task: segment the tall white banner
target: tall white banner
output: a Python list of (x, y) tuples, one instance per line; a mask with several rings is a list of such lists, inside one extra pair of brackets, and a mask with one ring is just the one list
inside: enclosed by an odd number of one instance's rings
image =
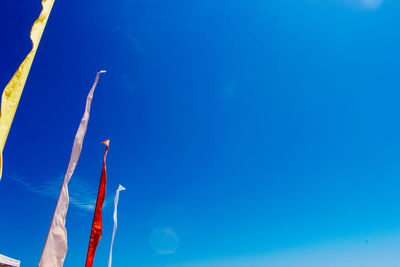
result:
[(65, 227), (65, 223), (69, 202), (68, 184), (76, 166), (81, 152), (83, 141), (86, 131), (89, 118), (91, 103), (93, 96), (93, 94), (101, 73), (105, 73), (105, 71), (99, 71), (97, 74), (93, 85), (87, 97), (85, 111), (76, 134), (68, 167), (63, 183), (57, 203), (46, 241), (39, 264), (39, 267), (62, 267), (64, 262), (68, 247), (67, 244), (67, 232)]
[(111, 267), (112, 263), (112, 253), (114, 240), (117, 227), (117, 210), (119, 199), (119, 195), (120, 191), (125, 190), (126, 190), (123, 186), (119, 185), (118, 189), (117, 189), (114, 201), (114, 212), (113, 216), (114, 222), (113, 232), (112, 236), (111, 245), (109, 259), (108, 267)]

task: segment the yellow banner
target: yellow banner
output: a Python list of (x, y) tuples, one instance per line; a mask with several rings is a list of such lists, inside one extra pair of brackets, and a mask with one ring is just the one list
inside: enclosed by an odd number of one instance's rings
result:
[(33, 61), (41, 38), (55, 0), (42, 0), (42, 10), (38, 18), (34, 23), (32, 27), (30, 36), (33, 45), (32, 49), (20, 66), (4, 90), (2, 96), (1, 102), (0, 125), (0, 178), (1, 180), (2, 172), (3, 158), (2, 154), (9, 131), (21, 96), (25, 84)]

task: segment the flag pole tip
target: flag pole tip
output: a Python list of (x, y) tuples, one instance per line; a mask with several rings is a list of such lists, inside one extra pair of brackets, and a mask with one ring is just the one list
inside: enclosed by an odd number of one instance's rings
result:
[(110, 139), (105, 140), (107, 141), (101, 142), (107, 146), (109, 146), (110, 140)]
[(104, 70), (100, 70), (99, 73), (106, 73), (108, 71)]

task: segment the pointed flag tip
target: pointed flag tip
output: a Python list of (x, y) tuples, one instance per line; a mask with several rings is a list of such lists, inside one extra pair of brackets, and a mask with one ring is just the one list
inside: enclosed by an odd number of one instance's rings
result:
[(118, 190), (123, 191), (121, 190), (126, 190), (126, 188), (121, 185), (119, 185)]
[(110, 139), (105, 140), (107, 141), (101, 142), (104, 144), (108, 147), (109, 145)]

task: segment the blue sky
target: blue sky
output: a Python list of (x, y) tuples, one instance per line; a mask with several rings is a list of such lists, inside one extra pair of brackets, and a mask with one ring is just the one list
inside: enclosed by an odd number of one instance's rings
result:
[[(119, 183), (128, 189), (120, 194), (119, 223), (114, 246), (113, 266), (396, 266), (400, 232), (400, 178), (399, 74), (400, 68), (400, 2), (391, 0), (327, 0), (231, 1), (215, 0), (175, 1), (135, 0), (97, 1), (56, 1), (28, 79), (5, 149), (3, 177), (0, 183), (0, 253), (22, 260), (23, 266), (34, 266), (38, 263), (79, 122), (83, 113), (86, 96), (98, 70), (107, 69), (96, 89), (88, 128), (80, 160), (70, 184), (71, 203), (67, 218), (69, 248), (65, 263), (66, 267), (84, 265), (93, 213), (92, 209), (100, 177), (104, 147), (101, 142), (110, 138), (106, 205), (103, 211), (104, 230), (93, 266), (106, 266), (112, 231), (112, 200)], [(1, 7), (0, 86), (5, 86), (30, 49), (29, 30), (41, 9), (40, 1), (19, 0), (5, 2)]]

